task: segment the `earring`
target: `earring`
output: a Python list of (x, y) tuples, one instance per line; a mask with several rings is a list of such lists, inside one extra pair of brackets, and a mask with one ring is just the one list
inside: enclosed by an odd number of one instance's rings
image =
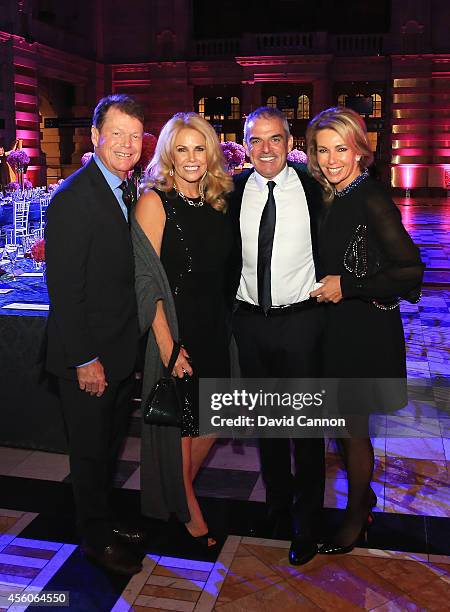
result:
[(357, 163), (358, 162), (361, 160), (361, 156), (357, 156), (356, 159)]
[(169, 175), (169, 176), (173, 177), (174, 173), (173, 167), (171, 170), (170, 168)]

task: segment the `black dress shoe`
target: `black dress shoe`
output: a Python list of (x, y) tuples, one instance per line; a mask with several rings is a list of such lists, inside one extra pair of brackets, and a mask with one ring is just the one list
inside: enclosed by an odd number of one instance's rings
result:
[(324, 555), (328, 555), (345, 554), (350, 552), (354, 549), (358, 542), (365, 544), (367, 543), (367, 536), (368, 530), (374, 521), (374, 517), (371, 511), (368, 514), (367, 519), (363, 525), (358, 535), (354, 541), (346, 545), (344, 544), (339, 544), (333, 541), (329, 542), (325, 542), (319, 549), (319, 553)]
[(81, 548), (84, 553), (89, 560), (111, 572), (124, 575), (131, 575), (139, 573), (142, 569), (142, 563), (122, 546), (116, 542), (111, 543), (102, 547), (94, 547), (83, 541)]
[(317, 544), (315, 543), (300, 537), (296, 537), (292, 542), (290, 547), (289, 554), (289, 560), (290, 564), (295, 565), (303, 565), (309, 561), (317, 554), (318, 550)]
[(121, 524), (116, 524), (113, 528), (113, 533), (116, 538), (121, 541), (126, 543), (133, 544), (143, 544), (146, 539), (146, 535), (145, 531), (139, 528)]

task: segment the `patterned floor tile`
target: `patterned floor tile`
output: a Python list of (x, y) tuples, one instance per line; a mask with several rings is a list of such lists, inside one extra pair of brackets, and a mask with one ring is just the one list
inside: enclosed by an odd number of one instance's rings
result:
[(125, 440), (123, 447), (120, 454), (120, 459), (125, 461), (129, 461), (140, 462), (141, 442), (140, 437), (136, 437), (128, 436)]
[(403, 457), (441, 461), (445, 460), (444, 448), (442, 438), (399, 438), (393, 437), (386, 439), (386, 455), (394, 457)]
[(204, 464), (204, 467), (226, 469), (253, 471), (259, 472), (259, 453), (256, 447), (247, 445), (241, 440), (234, 440), (225, 445), (214, 445), (211, 450)]
[(18, 467), (25, 459), (33, 453), (33, 450), (24, 449), (20, 449), (4, 447), (0, 447), (0, 475), (8, 475), (12, 471)]
[(388, 456), (386, 459), (386, 482), (393, 484), (399, 484), (434, 485), (438, 487), (447, 485), (449, 479), (446, 461), (438, 461), (415, 459), (411, 459), (400, 457), (392, 457)]
[[(344, 509), (347, 504), (348, 483), (346, 478), (327, 478), (325, 482), (325, 487), (324, 506), (327, 508), (335, 508)], [(373, 490), (377, 496), (377, 509), (381, 511), (389, 511), (385, 509), (385, 483), (383, 482), (373, 481), (371, 485)]]
[[(112, 612), (135, 610), (146, 612), (150, 609), (242, 611), (254, 612), (262, 610), (340, 610), (344, 612), (355, 610), (440, 610), (447, 596), (450, 577), (450, 564), (445, 562), (450, 558), (444, 557), (427, 562), (426, 558), (411, 554), (357, 549), (351, 554), (331, 558), (319, 555), (304, 566), (294, 567), (288, 563), (286, 542), (280, 547), (278, 542), (247, 537), (242, 539), (230, 536), (217, 562), (199, 570), (188, 560), (153, 557), (145, 559), (143, 571), (130, 581)], [(177, 576), (180, 570), (189, 568), (193, 571), (203, 571), (202, 580)], [(214, 588), (210, 580), (216, 580)]]
[(441, 486), (434, 483), (429, 483), (424, 485), (406, 484), (403, 485), (386, 483), (385, 488), (385, 512), (396, 512), (404, 514), (413, 514), (429, 516), (446, 517), (450, 517), (450, 490), (447, 484)]
[(0, 534), (17, 535), (37, 517), (36, 513), (28, 512), (23, 512), (0, 508)]
[(205, 467), (200, 470), (195, 482), (195, 488), (196, 494), (200, 496), (222, 497), (231, 497), (234, 499), (248, 499), (253, 490), (258, 478), (258, 472), (245, 470), (239, 470), (212, 468)]
[(63, 481), (69, 473), (69, 459), (67, 455), (63, 454), (37, 451), (32, 451), (22, 462), (9, 472), (8, 476), (12, 476), (57, 481)]
[(58, 571), (75, 549), (74, 545), (26, 539), (14, 536), (2, 535), (0, 539), (0, 607), (8, 608), (11, 603), (9, 597), (15, 593), (25, 597), (34, 594), (39, 593)]

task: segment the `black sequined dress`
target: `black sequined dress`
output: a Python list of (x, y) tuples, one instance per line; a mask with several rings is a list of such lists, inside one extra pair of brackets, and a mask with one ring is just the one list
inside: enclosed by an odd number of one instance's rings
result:
[[(326, 330), (324, 346), (324, 377), (337, 378), (366, 378), (374, 382), (378, 379), (406, 379), (406, 362), (404, 334), (399, 308), (390, 306), (386, 309), (378, 307), (373, 303), (396, 304), (396, 298), (405, 296), (420, 285), (423, 271), (419, 251), (402, 225), (400, 212), (380, 184), (367, 175), (352, 182), (330, 205), (323, 220), (320, 236), (320, 255), (325, 275), (340, 275), (343, 300), (337, 304), (328, 304), (326, 310)], [(376, 245), (378, 252), (383, 254), (384, 265), (376, 271), (369, 251), (367, 266), (372, 272), (358, 278), (345, 264), (347, 252), (359, 225), (366, 228), (369, 244)], [(386, 400), (383, 394), (370, 391), (368, 385), (362, 385), (357, 401), (379, 410), (397, 409), (406, 402), (406, 386), (390, 400)]]
[[(198, 436), (198, 377), (222, 378), (230, 375), (229, 352), (229, 335), (226, 324), (227, 318), (225, 294), (225, 274), (232, 243), (232, 235), (227, 216), (205, 203), (201, 206), (191, 206), (173, 191), (166, 194), (159, 192), (166, 214), (166, 220), (161, 249), (161, 260), (167, 275), (174, 298), (179, 328), (179, 338), (191, 358), (194, 375), (191, 387), (193, 410), (184, 409), (181, 436)], [(194, 199), (193, 202), (198, 203), (200, 199)]]

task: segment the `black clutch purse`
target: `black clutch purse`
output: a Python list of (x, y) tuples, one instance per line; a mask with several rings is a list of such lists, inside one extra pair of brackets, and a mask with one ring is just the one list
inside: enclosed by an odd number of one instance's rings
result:
[(180, 395), (179, 387), (177, 384), (177, 378), (171, 375), (174, 366), (180, 351), (181, 343), (174, 343), (172, 353), (167, 367), (165, 370), (165, 375), (156, 382), (152, 389), (144, 407), (144, 421), (146, 424), (179, 427), (182, 425), (182, 413), (183, 399)]

